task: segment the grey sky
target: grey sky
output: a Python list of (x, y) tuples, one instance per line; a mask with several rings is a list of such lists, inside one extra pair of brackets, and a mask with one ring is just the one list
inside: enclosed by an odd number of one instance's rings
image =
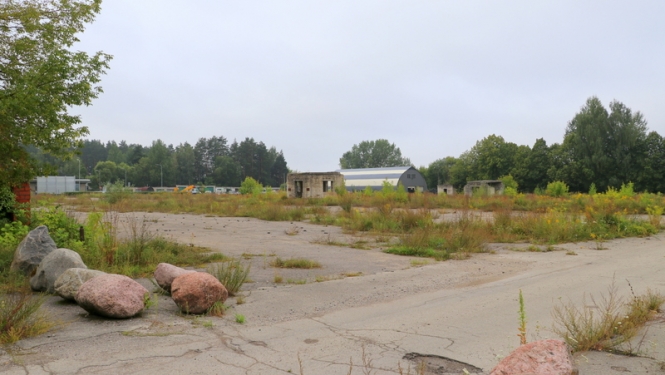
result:
[(383, 138), (395, 143), (417, 167), (446, 156), (458, 156), (487, 135), (496, 134), (511, 142), (532, 145), (540, 136), (550, 143), (561, 142), (567, 124), (589, 96), (597, 95), (606, 106), (613, 98), (644, 114), (650, 129), (665, 135), (665, 1), (356, 1), (171, 1), (105, 0), (102, 12), (81, 37), (80, 49), (110, 53), (115, 56), (102, 83), (105, 92), (90, 107), (78, 109), (91, 132), (89, 138), (147, 144), (159, 138), (168, 144), (194, 143), (201, 137), (224, 136), (231, 141), (251, 137), (283, 151), (290, 168), (302, 171), (325, 171), (337, 169), (340, 156), (358, 142)]

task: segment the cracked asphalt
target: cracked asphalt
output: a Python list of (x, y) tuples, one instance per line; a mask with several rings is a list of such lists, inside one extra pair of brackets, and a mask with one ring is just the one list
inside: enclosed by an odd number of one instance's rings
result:
[[(488, 373), (500, 358), (518, 346), (518, 294), (521, 289), (526, 303), (528, 340), (558, 338), (552, 331), (552, 306), (565, 300), (581, 305), (585, 293), (599, 295), (614, 281), (620, 294), (630, 298), (628, 280), (637, 294), (649, 288), (665, 292), (665, 235), (605, 242), (606, 250), (595, 250), (595, 243), (565, 244), (548, 253), (514, 251), (523, 245), (493, 244), (491, 253), (473, 255), (470, 259), (419, 264), (420, 259), (391, 255), (382, 252), (391, 238), (369, 238), (344, 233), (338, 228), (298, 222), (266, 222), (254, 219), (140, 213), (121, 215), (121, 223), (130, 215), (150, 223), (151, 230), (184, 243), (204, 246), (231, 256), (239, 256), (252, 263), (251, 283), (245, 284), (242, 305), (233, 297), (226, 302), (229, 307), (224, 317), (182, 316), (168, 296), (159, 296), (157, 306), (130, 320), (109, 320), (90, 315), (76, 305), (51, 296), (44, 307), (61, 324), (48, 334), (23, 340), (5, 349), (0, 357), (0, 373), (13, 374), (348, 374), (352, 363), (352, 374), (364, 374), (363, 369), (371, 369), (373, 374), (398, 374), (398, 367), (415, 369), (416, 364), (402, 358), (408, 353), (443, 356), (481, 368)], [(626, 357), (604, 353), (582, 353), (575, 356), (582, 374), (610, 374), (614, 373), (653, 374), (665, 373), (665, 319), (654, 321), (633, 346), (643, 357)], [(320, 270), (278, 270), (268, 266), (272, 257), (303, 257), (321, 262)], [(235, 323), (236, 313), (247, 318), (244, 324)], [(283, 283), (275, 284), (275, 275), (282, 277)], [(153, 285), (147, 280), (140, 280), (147, 288)]]

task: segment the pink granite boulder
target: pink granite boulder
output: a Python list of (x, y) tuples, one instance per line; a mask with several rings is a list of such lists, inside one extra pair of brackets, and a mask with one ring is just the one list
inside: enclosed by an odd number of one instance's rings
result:
[(207, 273), (201, 272), (195, 272), (179, 276), (173, 280), (171, 287), (171, 295), (174, 301), (182, 312), (190, 314), (201, 314), (206, 312), (214, 303), (219, 301), (224, 302), (228, 297), (228, 292), (224, 286), (213, 276)]
[(184, 274), (192, 273), (197, 272), (192, 270), (186, 270), (182, 268), (166, 263), (159, 263), (154, 273), (155, 280), (160, 287), (169, 293), (171, 290), (171, 284), (175, 278)]
[(519, 347), (506, 357), (491, 371), (490, 375), (525, 375), (529, 374), (546, 375), (577, 375), (578, 371), (575, 367), (569, 348), (564, 341), (550, 339), (529, 343)]
[(76, 301), (82, 308), (91, 313), (112, 318), (129, 318), (141, 313), (145, 306), (145, 296), (149, 293), (147, 289), (137, 282), (127, 276), (112, 274), (105, 274), (93, 278), (83, 283), (79, 288), (75, 298)]

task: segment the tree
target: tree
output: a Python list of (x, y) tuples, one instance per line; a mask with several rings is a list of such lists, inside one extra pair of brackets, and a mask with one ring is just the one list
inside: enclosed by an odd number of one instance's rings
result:
[(340, 160), (340, 167), (343, 169), (368, 168), (407, 166), (411, 165), (410, 160), (402, 156), (400, 149), (385, 139), (379, 139), (375, 141), (364, 141), (359, 144), (353, 146), (351, 150), (343, 154)]
[(445, 183), (452, 183), (451, 168), (457, 163), (457, 159), (449, 156), (445, 158), (436, 160), (429, 164), (424, 175), (426, 179), (428, 187), (432, 188)]
[(175, 157), (177, 165), (176, 179), (176, 183), (183, 183), (189, 185), (193, 184), (197, 182), (195, 174), (195, 155), (194, 148), (188, 143), (186, 142), (176, 147), (175, 152)]
[(22, 1), (0, 1), (0, 150), (0, 181), (5, 181), (12, 185), (24, 182), (33, 177), (37, 171), (35, 163), (23, 146), (32, 145), (57, 157), (69, 158), (80, 144), (81, 137), (89, 133), (87, 127), (76, 127), (81, 121), (79, 116), (71, 115), (68, 111), (72, 106), (89, 105), (103, 90), (97, 85), (108, 67), (111, 56), (100, 52), (91, 55), (78, 51), (71, 51), (72, 46), (78, 41), (77, 36), (100, 10), (101, 0), (24, 0)]
[(213, 181), (216, 185), (227, 186), (240, 186), (242, 171), (240, 165), (232, 158), (228, 156), (219, 156), (215, 161), (215, 168), (212, 175)]
[(528, 192), (532, 192), (537, 188), (544, 189), (549, 181), (548, 176), (548, 171), (552, 165), (551, 151), (544, 139), (541, 138), (536, 140), (532, 148), (528, 148), (528, 146), (519, 146), (518, 152), (515, 158), (515, 166), (512, 173), (511, 173), (519, 185), (521, 191)]
[(515, 156), (519, 148), (516, 144), (509, 142), (505, 142), (503, 137), (493, 134), (477, 142), (469, 151), (469, 172), (471, 180), (495, 180), (502, 176), (510, 174), (515, 164)]
[(289, 172), (286, 161), (281, 150), (277, 155), (273, 164), (270, 172), (271, 176), (271, 186), (276, 186), (274, 187), (280, 186), (285, 183), (286, 176)]
[(610, 186), (617, 188), (622, 184), (637, 179), (640, 161), (644, 156), (646, 149), (647, 127), (646, 122), (640, 112), (633, 113), (630, 109), (618, 101), (610, 102), (610, 113), (604, 108), (598, 97), (591, 97), (570, 122), (566, 130), (563, 144), (564, 152), (569, 153), (569, 157), (564, 162), (561, 177), (570, 187), (574, 191), (586, 191), (593, 182), (601, 192)]

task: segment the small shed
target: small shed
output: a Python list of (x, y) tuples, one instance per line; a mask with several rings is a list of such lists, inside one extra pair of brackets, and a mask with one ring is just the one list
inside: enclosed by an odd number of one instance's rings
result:
[(502, 181), (498, 180), (479, 180), (477, 181), (469, 181), (464, 187), (464, 195), (470, 196), (474, 194), (474, 192), (478, 192), (484, 195), (503, 195), (505, 187)]
[(312, 173), (291, 173), (287, 175), (287, 198), (318, 198), (323, 197), (330, 192), (334, 192), (335, 188), (344, 184), (344, 178), (342, 174), (338, 172), (317, 172)]
[(442, 194), (453, 195), (455, 194), (455, 190), (452, 184), (443, 184), (441, 185), (437, 185), (437, 194)]
[(339, 171), (344, 177), (344, 183), (348, 191), (364, 190), (367, 186), (376, 191), (381, 190), (385, 181), (396, 187), (400, 184), (403, 185), (407, 192), (424, 192), (428, 190), (426, 181), (422, 174), (415, 168), (411, 166), (406, 166), (402, 167), (371, 168), (357, 169), (344, 169)]

